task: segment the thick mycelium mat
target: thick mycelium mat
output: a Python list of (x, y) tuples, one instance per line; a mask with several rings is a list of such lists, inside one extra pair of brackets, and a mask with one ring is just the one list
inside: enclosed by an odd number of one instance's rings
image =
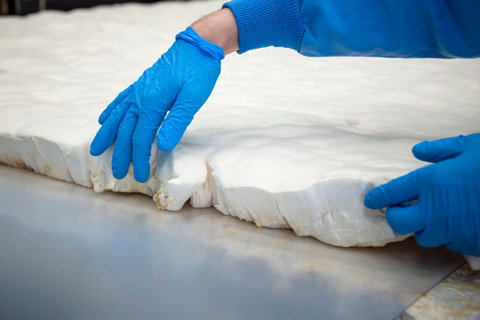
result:
[(340, 246), (379, 245), (403, 239), (389, 227), (381, 211), (363, 207), (364, 196), (371, 188), (425, 165), (413, 157), (410, 150), (417, 142), (477, 132), (480, 118), (480, 60), (460, 60), (353, 58), (306, 58), (291, 50), (271, 48), (227, 56), (222, 65), (222, 73), (211, 97), (195, 118), (178, 147), (168, 154), (162, 153), (154, 146), (151, 177), (146, 184), (138, 184), (131, 173), (118, 182), (111, 173), (112, 147), (100, 157), (89, 156), (89, 145), (99, 127), (97, 120), (100, 113), (117, 94), (131, 83), (173, 43), (175, 35), (196, 19), (220, 7), (222, 2), (162, 3), (152, 5), (133, 4), (74, 11), (69, 13), (45, 12), (24, 18), (12, 17), (0, 18), (0, 162), (15, 166), (23, 166), (57, 179), (73, 182), (100, 191), (140, 192), (152, 196), (159, 208), (178, 211), (189, 198), (194, 207), (214, 206), (221, 212), (267, 227), (293, 229), (297, 235), (314, 237), (324, 242)]

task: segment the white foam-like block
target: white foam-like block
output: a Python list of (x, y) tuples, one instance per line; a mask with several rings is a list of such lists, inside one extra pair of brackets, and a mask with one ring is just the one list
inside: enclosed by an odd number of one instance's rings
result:
[(132, 170), (122, 181), (114, 179), (111, 169), (112, 148), (98, 158), (89, 155), (89, 145), (99, 127), (97, 118), (106, 105), (169, 48), (176, 34), (197, 18), (220, 7), (222, 2), (160, 3), (153, 5), (133, 4), (74, 11), (69, 13), (44, 12), (23, 18), (9, 17), (0, 19), (0, 162), (19, 167), (23, 166), (57, 179), (73, 182), (100, 191), (139, 192), (152, 196), (160, 209), (179, 210), (189, 198), (194, 207), (214, 206), (222, 213), (255, 222), (259, 227), (292, 228), (297, 235), (314, 237), (326, 243), (341, 246), (377, 246), (404, 239), (389, 227), (382, 211), (365, 209), (363, 202), (366, 193), (374, 187), (425, 165), (413, 157), (410, 150), (417, 142), (477, 132), (480, 118), (480, 60), (391, 59), (369, 58), (306, 58), (291, 50), (268, 48), (241, 55), (231, 54), (222, 63), (222, 73), (211, 97), (197, 115), (177, 148), (166, 154), (153, 145), (151, 164), (152, 172), (148, 183), (140, 184), (133, 179)]

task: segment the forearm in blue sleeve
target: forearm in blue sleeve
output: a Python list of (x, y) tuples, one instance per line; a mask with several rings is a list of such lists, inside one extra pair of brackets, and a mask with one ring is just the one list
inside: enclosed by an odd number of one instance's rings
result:
[(243, 53), (250, 50), (269, 46), (284, 47), (293, 49), (299, 51), (304, 31), (304, 27), (300, 12), (300, 3), (296, 0), (234, 0), (222, 5), (231, 9), (235, 17), (237, 23), (239, 35), (239, 44), (240, 48), (239, 53)]
[[(282, 46), (292, 48), (307, 56), (359, 56), (448, 58), (461, 57), (480, 57), (480, 0), (474, 0), (307, 0), (234, 0), (224, 5), (232, 9), (239, 27), (240, 52), (271, 45)], [(299, 8), (300, 23), (294, 9)], [(292, 13), (290, 19), (285, 18)]]

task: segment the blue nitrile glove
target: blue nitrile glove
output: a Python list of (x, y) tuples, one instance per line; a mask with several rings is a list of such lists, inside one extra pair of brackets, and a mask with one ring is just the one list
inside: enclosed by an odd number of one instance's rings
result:
[(95, 156), (102, 154), (115, 141), (112, 163), (113, 176), (119, 180), (127, 175), (131, 159), (134, 169), (134, 175), (136, 180), (141, 183), (146, 182), (150, 175), (150, 169), (149, 162), (152, 144), (158, 131), (157, 144), (160, 150), (167, 152), (171, 151), (179, 142), (188, 126), (196, 113), (205, 102), (211, 93), (221, 70), (221, 61), (224, 57), (222, 48), (201, 38), (193, 29), (188, 28), (183, 32), (179, 33), (174, 44), (154, 65), (146, 70), (138, 80), (122, 92), (118, 96), (102, 113), (99, 118), (99, 123), (103, 125), (98, 132), (90, 147), (90, 153)]
[[(378, 209), (389, 206), (386, 212), (386, 218), (393, 230), (402, 235), (414, 232), (416, 240), (420, 245), (427, 247), (436, 247), (444, 244), (451, 250), (467, 255), (480, 256), (480, 133), (470, 135), (419, 143), (413, 149), (413, 154), (420, 160), (434, 163), (391, 181), (370, 191), (365, 198), (365, 206), (372, 209)], [(419, 200), (412, 205), (404, 203), (413, 200)]]

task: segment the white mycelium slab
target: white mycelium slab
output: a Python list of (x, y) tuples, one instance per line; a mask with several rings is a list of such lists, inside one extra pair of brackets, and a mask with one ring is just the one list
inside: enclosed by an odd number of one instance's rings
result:
[(417, 142), (476, 132), (480, 118), (480, 60), (399, 60), (372, 58), (305, 58), (291, 50), (270, 48), (227, 57), (222, 63), (222, 73), (212, 96), (198, 114), (177, 148), (167, 155), (154, 149), (151, 161), (152, 175), (147, 184), (138, 184), (130, 174), (120, 182), (113, 178), (111, 168), (112, 147), (101, 157), (89, 156), (89, 145), (99, 127), (96, 119), (106, 105), (169, 48), (176, 34), (197, 18), (220, 7), (221, 2), (161, 3), (147, 6), (133, 4), (76, 11), (69, 13), (45, 12), (24, 18), (0, 18), (0, 162), (20, 167), (24, 166), (57, 179), (69, 181), (101, 191), (141, 192), (152, 196), (159, 208), (178, 211), (189, 198), (194, 207), (214, 206), (223, 213), (254, 222), (260, 227), (291, 228), (300, 236), (312, 236), (324, 242), (341, 246), (369, 245), (376, 246), (403, 239), (389, 227), (381, 211), (363, 207), (364, 195), (373, 187), (425, 165), (413, 157), (410, 150)]

